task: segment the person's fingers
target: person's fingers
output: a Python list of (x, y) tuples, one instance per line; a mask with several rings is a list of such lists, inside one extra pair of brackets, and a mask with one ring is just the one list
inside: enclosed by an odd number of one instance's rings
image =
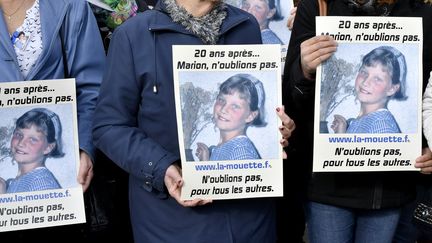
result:
[(415, 168), (420, 168), (422, 172), (431, 171), (432, 171), (432, 160), (423, 160), (419, 161), (416, 161), (415, 165), (414, 163)]
[(344, 119), (344, 117), (342, 115), (336, 114), (334, 116), (335, 119)]
[[(321, 36), (316, 36), (302, 42), (300, 46), (303, 53), (308, 54), (314, 53), (318, 51), (322, 51), (323, 48), (337, 47), (337, 43), (331, 36), (325, 35), (319, 35)], [(324, 51), (321, 53), (325, 53)]]
[(213, 200), (209, 199), (205, 199), (207, 200), (201, 200), (199, 204), (199, 205), (203, 206), (201, 205), (205, 205), (213, 202)]
[(84, 192), (87, 190), (90, 185), (91, 181), (93, 177), (93, 163), (90, 157), (84, 151), (80, 151), (80, 163), (78, 171), (77, 180), (80, 185), (81, 183)]
[(426, 160), (428, 161), (418, 162), (414, 164), (415, 168), (420, 168), (420, 172), (424, 174), (431, 174), (432, 172), (432, 160)]
[(310, 53), (305, 53), (301, 55), (302, 65), (303, 63), (305, 67), (310, 70), (316, 71), (317, 66), (331, 57), (332, 54), (336, 51), (336, 47), (324, 47), (326, 48), (322, 48)]
[(287, 147), (289, 144), (288, 140), (286, 139), (282, 139), (281, 138), (280, 143), (283, 147)]
[(181, 179), (171, 177), (167, 180), (169, 181), (165, 183), (169, 194), (170, 194), (170, 196), (174, 198), (178, 203), (182, 204), (183, 201), (182, 201), (180, 197), (181, 193), (181, 189), (182, 181)]
[(290, 14), (288, 18), (287, 25), (288, 29), (291, 30), (292, 30), (293, 26), (293, 25), (295, 18), (297, 7), (295, 7), (290, 10)]
[(93, 169), (91, 167), (87, 174), (85, 178), (85, 180), (83, 184), (82, 183), (83, 189), (84, 193), (88, 188), (90, 185), (92, 179), (94, 175)]
[(287, 127), (281, 126), (280, 125), (279, 130), (282, 136), (282, 138), (286, 139), (290, 138), (292, 134), (292, 130), (290, 129), (285, 128)]
[(284, 109), (283, 105), (282, 107), (277, 107), (276, 110), (277, 114), (281, 120), (283, 125), (279, 126), (279, 130), (282, 136), (282, 140), (280, 142), (283, 147), (289, 146), (288, 145), (288, 140), (291, 136), (296, 126), (294, 121), (285, 113)]
[(415, 161), (416, 163), (414, 164), (415, 168), (420, 168), (420, 172), (424, 174), (431, 174), (432, 172), (432, 151), (428, 148), (423, 148), (422, 151), (422, 155), (418, 157)]
[(309, 39), (301, 43), (301, 53), (300, 55), (301, 59), (301, 63), (303, 71), (309, 74), (315, 73), (317, 66), (326, 60), (336, 51), (337, 47), (337, 43), (331, 36), (325, 35), (316, 36)]
[(278, 116), (282, 122), (283, 127), (284, 127), (292, 131), (293, 130), (295, 129), (295, 124), (294, 120), (293, 120), (286, 114), (284, 110), (284, 106), (280, 106), (282, 107), (277, 107), (276, 110)]
[(184, 200), (180, 202), (179, 202), (182, 206), (187, 207), (203, 206), (204, 205), (212, 202), (212, 200), (195, 199), (191, 200)]

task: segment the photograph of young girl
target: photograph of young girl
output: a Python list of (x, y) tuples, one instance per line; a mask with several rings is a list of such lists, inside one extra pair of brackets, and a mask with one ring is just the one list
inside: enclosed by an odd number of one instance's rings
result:
[[(10, 164), (4, 158), (0, 165), (0, 193), (16, 193), (66, 188), (78, 186), (76, 179), (76, 165), (72, 146), (64, 146), (64, 140), (69, 145), (73, 138), (71, 132), (66, 131), (72, 131), (72, 121), (66, 121), (60, 118), (59, 114), (65, 115), (70, 112), (70, 105), (62, 105), (52, 109), (39, 107), (30, 109), (28, 107), (8, 109), (3, 109), (4, 117), (11, 117), (13, 129), (10, 138), (10, 145), (9, 150)], [(8, 126), (6, 123), (1, 126)]]
[(290, 11), (293, 7), (293, 1), (267, 0), (229, 0), (227, 2), (253, 15), (256, 19), (260, 27), (262, 39), (263, 44), (288, 44), (290, 37), (291, 33), (287, 27), (287, 23)]
[[(339, 100), (332, 101), (337, 107), (327, 117), (330, 132), (339, 133), (417, 133), (418, 95), (418, 59), (413, 55), (405, 55), (409, 53), (416, 53), (418, 45), (392, 45), (352, 44), (340, 44), (331, 65), (346, 65), (351, 62), (353, 69), (353, 80), (338, 89)], [(360, 50), (361, 55), (353, 55), (352, 50)], [(325, 74), (326, 68), (324, 62), (323, 67), (323, 77), (330, 74)], [(325, 84), (321, 83), (321, 92), (325, 92)], [(330, 97), (331, 95), (321, 94), (321, 97)], [(321, 100), (321, 104), (330, 102), (327, 100)], [(322, 82), (329, 82), (329, 80), (321, 78)], [(344, 64), (339, 60), (345, 60)]]
[[(192, 83), (194, 87), (199, 88), (211, 94), (205, 111), (200, 112), (207, 115), (207, 121), (193, 140), (184, 133), (184, 141), (189, 140), (190, 148), (188, 153), (192, 152), (194, 157), (187, 161), (211, 161), (273, 159), (278, 157), (277, 142), (277, 116), (270, 116), (277, 106), (275, 95), (271, 95), (276, 89), (276, 80), (272, 80), (270, 72), (243, 73), (227, 72), (218, 73), (217, 75), (202, 74), (197, 77), (197, 73), (191, 76), (185, 73), (180, 77), (180, 84)], [(183, 101), (193, 99), (189, 94), (179, 98)], [(183, 122), (183, 132), (188, 125)], [(185, 109), (181, 112), (183, 117), (189, 115), (184, 113)], [(185, 105), (192, 102), (184, 102)]]

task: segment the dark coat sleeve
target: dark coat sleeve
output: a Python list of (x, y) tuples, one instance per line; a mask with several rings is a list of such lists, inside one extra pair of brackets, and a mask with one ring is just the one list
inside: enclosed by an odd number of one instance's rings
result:
[(94, 109), (99, 92), (100, 85), (105, 65), (105, 54), (95, 18), (87, 2), (83, 1), (75, 1), (64, 22), (65, 34), (65, 46), (68, 57), (68, 63), (70, 76), (76, 78), (77, 99), (78, 119), (79, 141), (80, 149), (83, 150), (94, 159), (95, 151), (92, 140), (92, 121)]
[(165, 149), (161, 145), (148, 136), (144, 130), (140, 129), (137, 119), (141, 103), (142, 82), (140, 83), (136, 76), (134, 55), (128, 35), (122, 25), (116, 29), (109, 49), (107, 67), (103, 80), (95, 113), (93, 133), (95, 145), (119, 166), (131, 175), (142, 181), (142, 187), (149, 191), (155, 189), (160, 192), (165, 192), (164, 185), (164, 177), (166, 169), (179, 158)]
[(290, 40), (285, 66), (283, 78), (283, 98), (284, 104), (288, 113), (295, 118), (297, 113), (305, 115), (313, 115), (315, 88), (315, 80), (309, 80), (304, 77), (300, 62), (300, 46), (302, 42), (315, 36), (315, 18), (318, 14), (318, 6), (317, 1), (311, 0), (302, 0), (299, 3)]

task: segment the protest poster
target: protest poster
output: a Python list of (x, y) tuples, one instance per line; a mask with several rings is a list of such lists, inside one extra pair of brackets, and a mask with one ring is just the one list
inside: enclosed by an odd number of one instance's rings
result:
[(419, 170), (414, 167), (415, 159), (421, 155), (422, 142), (421, 112), (422, 92), (422, 18), (372, 17), (365, 18), (357, 17), (316, 17), (316, 30), (318, 35), (331, 35), (338, 43), (337, 51), (317, 69), (315, 101), (314, 136), (314, 149), (313, 172), (362, 171), (402, 171)]
[(85, 222), (85, 217), (82, 186), (76, 181), (79, 163), (79, 149), (78, 144), (75, 81), (73, 78), (64, 80), (51, 80), (24, 82), (8, 82), (0, 83), (0, 217), (0, 232), (63, 225), (81, 223)]
[(279, 143), (281, 138), (278, 129), (279, 121), (275, 110), (281, 103), (280, 45), (209, 45), (173, 46), (173, 64), (175, 88), (176, 110), (184, 186), (182, 190), (182, 199), (200, 198), (205, 199), (225, 199), (282, 196), (282, 149)]

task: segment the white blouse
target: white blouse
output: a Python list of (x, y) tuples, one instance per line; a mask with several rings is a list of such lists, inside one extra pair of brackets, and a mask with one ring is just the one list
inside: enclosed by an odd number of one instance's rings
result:
[(26, 16), (24, 21), (22, 25), (18, 27), (11, 37), (11, 40), (15, 50), (20, 70), (24, 77), (27, 77), (28, 73), (35, 65), (43, 49), (42, 40), (41, 26), (39, 6), (39, 0), (36, 0), (34, 4), (31, 8), (26, 11)]

